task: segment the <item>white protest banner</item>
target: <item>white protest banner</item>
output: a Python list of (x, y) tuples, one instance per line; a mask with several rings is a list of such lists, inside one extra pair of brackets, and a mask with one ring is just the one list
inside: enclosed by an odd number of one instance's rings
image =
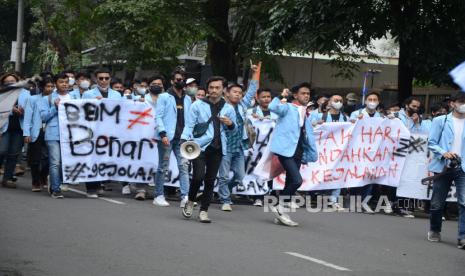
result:
[[(400, 120), (396, 119), (374, 118), (364, 118), (354, 123), (327, 123), (316, 126), (314, 132), (318, 154), (318, 161), (301, 167), (301, 174), (304, 181), (299, 190), (321, 190), (354, 187), (358, 187), (373, 183), (397, 187), (408, 151), (410, 134)], [(285, 174), (280, 174), (274, 181), (274, 189), (283, 189), (285, 181)], [(263, 158), (261, 162), (272, 162), (270, 157), (267, 161)]]
[(243, 180), (242, 183), (233, 188), (233, 194), (250, 195), (263, 195), (269, 192), (269, 188), (267, 184), (267, 180), (260, 177), (254, 174), (255, 168), (262, 157), (264, 152), (268, 147), (275, 125), (275, 121), (267, 118), (261, 119), (250, 116), (248, 118), (249, 122), (249, 126), (255, 134), (255, 139), (251, 149), (245, 152), (245, 168), (246, 176)]
[(4, 128), (2, 127), (8, 122), (11, 111), (16, 102), (17, 102), (19, 94), (20, 94), (23, 88), (19, 87), (17, 88), (13, 88), (10, 87), (6, 88), (0, 92), (0, 128)]
[(156, 140), (154, 140), (155, 128), (154, 113), (151, 106), (143, 102), (106, 99), (98, 100), (92, 99), (90, 100), (70, 100), (60, 103), (59, 110), (60, 141), (61, 147), (63, 179), (64, 183), (87, 182), (109, 180), (125, 181), (135, 183), (147, 183), (152, 181), (158, 160)]
[[(399, 197), (412, 198), (424, 200), (430, 200), (432, 193), (432, 186), (422, 185), (421, 181), (422, 179), (433, 175), (428, 170), (428, 166), (431, 159), (428, 150), (428, 135), (412, 133), (410, 139), (409, 148), (409, 152), (406, 158), (404, 168), (400, 180), (399, 186), (397, 189), (397, 196)], [(455, 186), (452, 186), (446, 201), (456, 202), (457, 200), (455, 190)]]

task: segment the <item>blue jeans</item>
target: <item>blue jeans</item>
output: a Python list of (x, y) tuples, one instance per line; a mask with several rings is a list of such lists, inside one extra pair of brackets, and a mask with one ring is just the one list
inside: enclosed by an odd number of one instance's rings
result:
[(430, 215), (430, 231), (441, 232), (443, 211), (447, 196), (453, 180), (455, 182), (457, 198), (457, 202), (459, 210), (458, 227), (458, 239), (465, 239), (465, 171), (464, 173), (460, 167), (456, 169), (452, 169), (444, 175), (440, 177), (433, 182), (433, 192), (431, 200)]
[(49, 168), (50, 184), (52, 192), (59, 192), (60, 190), (60, 186), (62, 181), (61, 158), (60, 141), (46, 141), (47, 146), (49, 154)]
[[(231, 198), (230, 196), (232, 187), (240, 184), (245, 176), (245, 159), (243, 151), (235, 153), (227, 153), (227, 155), (223, 156), (219, 170), (218, 191), (219, 197), (222, 203), (231, 204)], [(233, 171), (234, 175), (232, 179), (229, 179), (229, 175), (230, 171)]]
[(169, 174), (169, 170), (170, 156), (172, 151), (173, 151), (177, 160), (178, 167), (179, 171), (179, 175), (180, 191), (181, 197), (187, 196), (189, 189), (189, 171), (188, 173), (189, 164), (188, 160), (182, 157), (180, 151), (180, 139), (175, 139), (170, 141), (170, 145), (166, 146), (160, 141), (157, 142), (159, 161), (158, 166), (157, 173), (155, 177), (155, 187), (154, 189), (155, 197), (164, 195), (164, 191), (165, 175)]
[(4, 172), (3, 181), (9, 180), (13, 178), (16, 165), (19, 156), (22, 148), (24, 139), (21, 131), (17, 131), (11, 130), (13, 131), (8, 131), (4, 132), (1, 136), (0, 145), (0, 164), (4, 164)]
[(330, 190), (330, 202), (333, 203), (337, 203), (341, 192), (341, 189), (332, 189), (334, 190)]

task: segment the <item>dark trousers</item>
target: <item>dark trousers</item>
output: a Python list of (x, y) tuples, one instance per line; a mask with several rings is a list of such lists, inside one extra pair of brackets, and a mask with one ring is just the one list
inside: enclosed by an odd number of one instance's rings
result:
[(48, 150), (44, 140), (44, 133), (41, 129), (39, 136), (35, 142), (31, 142), (28, 147), (28, 162), (31, 169), (32, 183), (38, 183), (45, 185), (46, 183), (46, 179), (49, 173)]
[(214, 147), (209, 146), (205, 151), (200, 154), (200, 156), (192, 161), (193, 167), (193, 176), (191, 185), (190, 185), (188, 197), (189, 197), (189, 201), (196, 201), (196, 196), (203, 182), (204, 186), (203, 194), (201, 198), (201, 202), (200, 211), (207, 211), (211, 200), (213, 195), (214, 185), (222, 159), (222, 150), (213, 148)]
[(284, 189), (281, 191), (280, 195), (287, 196), (293, 196), (296, 192), (303, 182), (300, 172), (301, 162), (301, 158), (297, 157), (286, 157), (279, 155), (277, 155), (280, 162), (286, 172), (286, 177)]
[(22, 149), (24, 140), (21, 130), (7, 130), (5, 133), (1, 134), (0, 147), (0, 164), (4, 164), (4, 172), (3, 181), (6, 181), (12, 179), (14, 175), (15, 167)]
[(465, 238), (465, 172), (461, 168), (451, 169), (445, 174), (433, 181), (433, 191), (431, 200), (430, 215), (430, 231), (441, 232), (442, 226), (442, 216), (445, 203), (453, 181), (456, 186), (456, 193), (459, 212), (458, 223), (458, 239), (460, 240)]

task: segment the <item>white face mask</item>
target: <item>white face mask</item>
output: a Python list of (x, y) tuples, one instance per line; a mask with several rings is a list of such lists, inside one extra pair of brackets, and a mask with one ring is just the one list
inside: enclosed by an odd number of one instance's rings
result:
[(371, 110), (375, 110), (377, 107), (379, 103), (377, 102), (367, 102), (367, 108)]
[(146, 90), (148, 90), (144, 87), (140, 87), (136, 89), (138, 90), (137, 91), (139, 95), (145, 95), (146, 94)]
[(187, 87), (185, 90), (187, 95), (191, 96), (195, 96), (198, 90), (198, 88), (194, 87)]
[(85, 80), (81, 81), (79, 85), (80, 87), (81, 88), (86, 90), (87, 89), (90, 87), (90, 82), (88, 80)]
[(339, 110), (343, 107), (343, 103), (341, 102), (332, 102), (331, 105), (334, 109)]
[(456, 106), (455, 110), (459, 113), (464, 114), (465, 112), (465, 104), (460, 105)]
[(69, 85), (73, 86), (75, 83), (75, 79), (73, 78), (69, 78)]

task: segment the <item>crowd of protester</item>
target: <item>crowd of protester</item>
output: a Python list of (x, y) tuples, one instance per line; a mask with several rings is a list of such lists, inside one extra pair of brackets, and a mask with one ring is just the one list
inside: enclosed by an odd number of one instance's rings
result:
[[(248, 139), (244, 126), (247, 115), (265, 119), (280, 120), (280, 116), (271, 109), (273, 97), (290, 102), (295, 97), (308, 97), (306, 108), (312, 126), (335, 122), (354, 122), (363, 118), (376, 117), (398, 118), (413, 133), (430, 133), (433, 119), (453, 111), (455, 98), (449, 98), (430, 107), (430, 115), (425, 114), (425, 108), (419, 98), (411, 97), (401, 103), (383, 105), (380, 94), (373, 92), (367, 93), (363, 99), (355, 93), (327, 95), (318, 91), (313, 91), (309, 83), (301, 83), (292, 88), (279, 91), (258, 87), (256, 68), (252, 68), (254, 74), (246, 90), (241, 84), (230, 82), (220, 77), (213, 77), (206, 82), (206, 87), (201, 87), (199, 81), (193, 78), (186, 78), (184, 71), (174, 71), (168, 80), (161, 75), (133, 80), (129, 83), (113, 77), (108, 69), (99, 69), (92, 73), (67, 71), (56, 74), (44, 72), (30, 80), (27, 87), (23, 88), (16, 103), (12, 108), (8, 123), (1, 129), (0, 160), (3, 187), (16, 188), (17, 177), (23, 175), (25, 170), (22, 160), (26, 160), (32, 177), (31, 189), (34, 193), (46, 189), (54, 199), (62, 198), (67, 185), (62, 184), (60, 142), (57, 109), (60, 101), (72, 99), (96, 99), (109, 98), (145, 102), (155, 109), (157, 128), (155, 136), (158, 141), (159, 164), (153, 184), (121, 183), (121, 191), (125, 196), (135, 192), (135, 200), (146, 200), (149, 189), (153, 185), (153, 204), (157, 206), (169, 206), (165, 192), (179, 196), (184, 216), (190, 217), (198, 189), (202, 183), (211, 191), (217, 176), (219, 189), (216, 196), (221, 204), (221, 210), (228, 212), (232, 211), (231, 187), (242, 180), (245, 174), (244, 155), (247, 146), (243, 142)], [(211, 116), (225, 110), (227, 115), (213, 121), (214, 129), (209, 146), (202, 150), (201, 157), (193, 161), (195, 170), (191, 179), (189, 172), (189, 162), (181, 156), (180, 145), (189, 137), (189, 114), (202, 111), (211, 108)], [(330, 204), (337, 210), (344, 210), (344, 206), (337, 201), (343, 196), (354, 194), (364, 197), (370, 195), (386, 195), (390, 201), (384, 213), (394, 213), (406, 217), (414, 217), (412, 207), (417, 205), (413, 199), (402, 199), (403, 205), (399, 205), (395, 187), (383, 186), (374, 183), (363, 187), (314, 192), (309, 193), (313, 195), (323, 193), (330, 196)], [(169, 168), (169, 157), (174, 152), (180, 173), (180, 186), (178, 190), (164, 186), (164, 175)], [(88, 198), (97, 198), (105, 192), (105, 182), (87, 182), (86, 189)], [(5, 73), (0, 78), (0, 84), (5, 87), (16, 83), (23, 79), (18, 73)], [(201, 200), (200, 221), (210, 222), (207, 214), (210, 198), (206, 195)], [(249, 198), (255, 206), (263, 206), (263, 196), (254, 196)], [(231, 171), (235, 174), (233, 179), (228, 179)], [(218, 130), (216, 124), (226, 126)], [(369, 207), (366, 213), (375, 213)], [(284, 164), (289, 160), (279, 160)], [(229, 103), (225, 108), (223, 102)], [(210, 98), (216, 100), (208, 102)], [(229, 133), (233, 129), (240, 129)]]

